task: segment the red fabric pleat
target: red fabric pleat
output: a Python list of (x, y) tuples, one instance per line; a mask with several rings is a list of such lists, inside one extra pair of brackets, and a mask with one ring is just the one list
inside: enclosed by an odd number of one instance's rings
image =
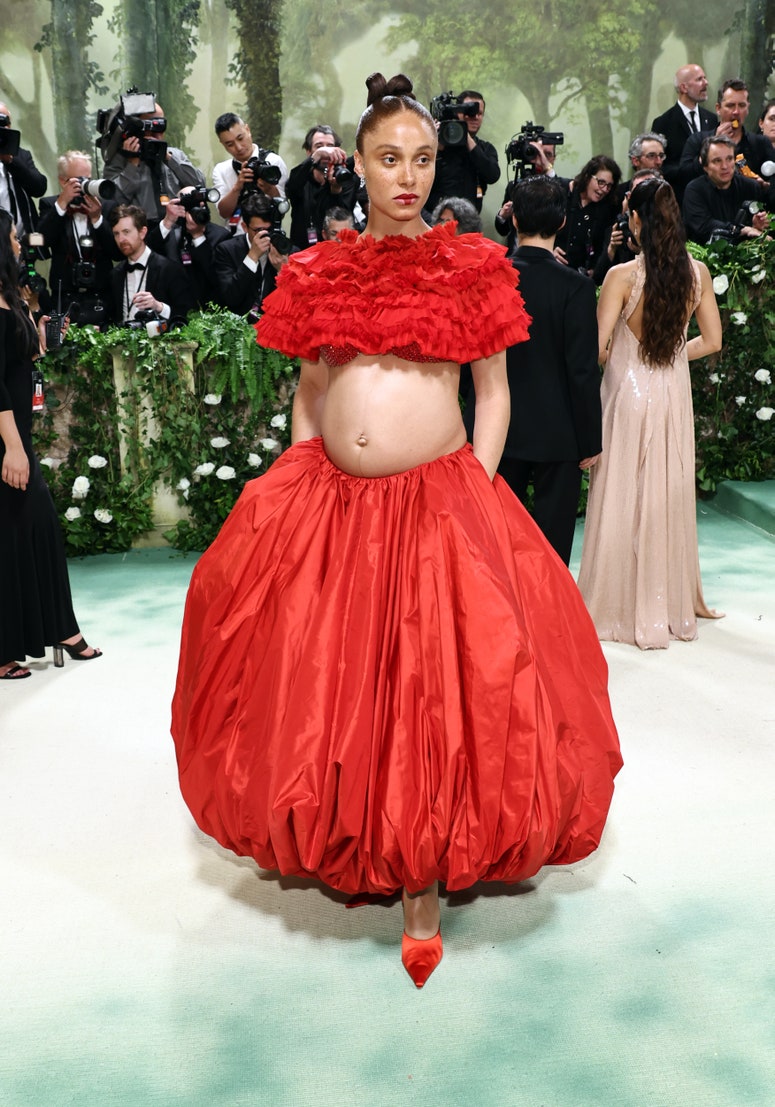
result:
[(281, 873), (311, 876), (346, 892), (386, 893), (402, 886), (416, 892), (439, 878), (453, 891), (483, 880), (518, 881), (545, 865), (568, 863), (586, 857), (599, 843), (621, 760), (608, 700), (606, 664), (575, 583), (503, 480), (491, 483), (469, 447), (393, 477), (359, 478), (342, 473), (327, 458), (319, 438), (289, 448), (264, 476), (248, 484), (218, 537), (195, 568), (186, 607), (173, 721), (182, 792), (199, 826), (225, 846)]

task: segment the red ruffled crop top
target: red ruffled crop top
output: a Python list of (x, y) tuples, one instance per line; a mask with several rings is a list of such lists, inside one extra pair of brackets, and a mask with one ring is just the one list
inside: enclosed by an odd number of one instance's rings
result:
[(264, 314), (256, 325), (258, 341), (289, 356), (316, 362), (322, 357), (330, 366), (345, 364), (360, 354), (393, 354), (413, 362), (466, 362), (484, 358), (528, 338), (529, 317), (517, 288), (518, 274), (506, 258), (504, 248), (478, 234), (455, 235), (455, 223), (439, 225), (415, 239), (397, 234), (378, 239), (352, 231), (343, 231), (340, 242), (323, 242), (292, 257), (277, 277), (277, 288), (264, 300)]

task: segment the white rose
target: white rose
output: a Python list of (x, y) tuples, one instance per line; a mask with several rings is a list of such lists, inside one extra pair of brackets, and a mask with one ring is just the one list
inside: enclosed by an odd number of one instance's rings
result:
[(68, 508), (65, 512), (65, 517), (67, 521), (73, 521), (81, 517), (81, 512), (80, 508), (76, 506), (73, 506)]
[(254, 453), (249, 453), (247, 459), (248, 465), (253, 468), (259, 468), (262, 464), (262, 459), (258, 454)]
[(281, 413), (272, 418), (270, 422), (271, 427), (279, 429), (283, 429), (286, 427), (287, 419), (285, 414)]
[(729, 286), (729, 281), (727, 275), (721, 274), (714, 277), (712, 284), (715, 295), (721, 295), (726, 292)]
[(215, 474), (218, 479), (223, 480), (230, 480), (234, 478), (236, 474), (234, 468), (230, 466), (225, 465), (218, 468)]
[(228, 447), (231, 441), (224, 437), (220, 436), (219, 437), (215, 437), (210, 440), (211, 446), (216, 449), (222, 449)]
[(276, 449), (279, 445), (277, 441), (271, 438), (264, 438), (259, 441), (259, 444), (264, 450), (269, 451)]
[(769, 421), (775, 413), (775, 409), (768, 407), (763, 407), (755, 412), (756, 417), (762, 421)]
[(180, 491), (184, 491), (190, 488), (190, 480), (187, 478), (182, 478), (178, 483), (176, 487)]
[(45, 457), (40, 460), (40, 464), (49, 468), (53, 468), (57, 465), (53, 458), (49, 457)]
[(745, 404), (747, 397), (745, 396), (736, 396), (735, 401), (739, 407)]
[(771, 375), (770, 371), (764, 368), (760, 368), (754, 375), (756, 380), (761, 383), (770, 384), (771, 382)]
[(215, 406), (221, 403), (222, 397), (220, 394), (206, 394), (203, 398), (203, 402), (206, 404)]
[(746, 313), (741, 311), (731, 313), (731, 321), (736, 325), (746, 325), (748, 317)]
[(108, 465), (107, 459), (99, 455), (92, 455), (88, 460), (88, 467), (95, 469), (100, 469)]
[(90, 483), (87, 477), (83, 476), (79, 476), (75, 478), (72, 489), (72, 497), (75, 499), (85, 499), (90, 487)]
[(94, 510), (94, 516), (97, 521), (104, 524), (109, 524), (113, 519), (112, 513), (105, 509), (99, 508)]
[(709, 383), (714, 384), (718, 384), (720, 381), (720, 376), (716, 373), (711, 373), (708, 378)]
[(208, 462), (199, 465), (195, 468), (194, 473), (195, 476), (205, 476), (209, 475), (214, 471), (215, 467), (214, 463)]
[(766, 275), (766, 270), (764, 269), (753, 272), (751, 279), (753, 283), (759, 283), (765, 279)]

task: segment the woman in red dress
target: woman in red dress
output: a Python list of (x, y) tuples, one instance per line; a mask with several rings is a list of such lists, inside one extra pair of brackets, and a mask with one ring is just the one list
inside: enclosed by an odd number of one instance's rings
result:
[[(187, 603), (173, 721), (182, 792), (200, 827), (233, 850), (285, 874), (305, 875), (352, 894), (404, 893), (402, 960), (419, 988), (442, 958), (438, 882), (455, 891), (481, 880), (522, 881), (545, 864), (571, 863), (588, 855), (599, 843), (621, 759), (607, 696), (607, 671), (595, 634), (572, 578), (496, 471), (510, 417), (504, 347), (527, 338), (527, 318), (502, 248), (476, 234), (456, 236), (454, 223), (428, 230), (421, 214), (433, 180), (437, 138), (431, 115), (414, 99), (408, 79), (373, 75), (357, 137), (356, 170), (365, 177), (369, 198), (368, 227), (295, 255), (280, 277), (257, 329), (261, 342), (302, 360), (293, 413), (293, 444), (261, 479), (249, 483), (217, 539), (196, 566)], [(476, 430), (473, 447), (467, 445), (458, 403), (459, 364), (470, 360), (476, 389)]]

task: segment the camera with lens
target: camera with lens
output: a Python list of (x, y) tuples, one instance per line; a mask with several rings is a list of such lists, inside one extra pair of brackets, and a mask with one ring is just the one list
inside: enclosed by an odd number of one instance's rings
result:
[[(142, 120), (141, 115), (153, 114), (156, 110), (155, 92), (139, 93), (136, 86), (120, 96), (119, 104), (111, 109), (100, 110), (97, 114), (97, 129), (100, 136), (99, 144), (106, 164), (111, 162), (119, 152), (128, 157), (137, 156), (151, 166), (162, 164), (166, 157), (167, 142), (146, 137), (166, 132), (167, 120), (161, 117)], [(123, 151), (124, 142), (131, 137), (139, 139), (140, 149), (136, 155)]]
[(564, 144), (564, 134), (559, 132), (547, 132), (543, 126), (535, 124), (531, 121), (527, 121), (511, 139), (505, 149), (508, 165), (516, 164), (516, 175), (520, 177), (535, 175), (533, 163), (537, 153), (537, 144), (557, 146)]
[(158, 336), (164, 333), (168, 330), (168, 323), (165, 319), (152, 309), (146, 308), (144, 309), (138, 309), (133, 319), (128, 320), (123, 324), (126, 328), (134, 330), (144, 330), (152, 337)]
[(95, 179), (79, 177), (77, 179), (81, 186), (81, 193), (73, 198), (68, 205), (71, 208), (79, 208), (83, 206), (83, 196), (89, 196), (101, 201), (111, 199), (115, 196), (116, 186), (114, 182), (108, 179)]
[[(462, 95), (456, 95), (450, 91), (433, 98), (430, 103), (430, 111), (433, 119), (440, 123), (438, 130), (439, 142), (446, 147), (458, 147), (465, 146), (467, 142), (468, 129), (464, 118), (477, 116), (479, 109), (479, 103), (472, 100), (464, 102)], [(464, 116), (463, 121), (458, 117)]]
[[(204, 186), (198, 186), (177, 196), (176, 201), (198, 225), (206, 225), (210, 219), (210, 213), (207, 204), (215, 204), (220, 198), (220, 192), (213, 188), (209, 189)], [(185, 217), (178, 221), (181, 226), (185, 226)]]
[(272, 200), (274, 210), (272, 218), (272, 226), (270, 230), (270, 243), (280, 255), (288, 255), (292, 248), (292, 242), (282, 229), (282, 220), (284, 216), (290, 209), (290, 201), (281, 197), (277, 197)]
[(0, 113), (0, 155), (7, 155), (14, 156), (19, 153), (20, 143), (20, 131), (10, 128), (10, 116), (6, 113)]
[(258, 155), (250, 158), (243, 164), (235, 160), (232, 164), (238, 174), (241, 169), (246, 167), (253, 172), (253, 180), (248, 182), (243, 186), (242, 195), (260, 191), (258, 182), (262, 181), (270, 185), (277, 185), (281, 177), (281, 168), (266, 159), (269, 151), (259, 148)]
[(630, 237), (629, 220), (629, 215), (623, 212), (617, 215), (615, 219), (615, 227), (621, 231), (622, 235), (622, 241), (621, 246), (626, 248), (629, 244)]
[(36, 261), (43, 256), (41, 252), (44, 245), (44, 236), (36, 232), (29, 232), (20, 238), (20, 252), (18, 262), (19, 282), (20, 286), (28, 288), (32, 294), (39, 294), (46, 290), (46, 279), (36, 271)]
[[(332, 175), (337, 183), (342, 186), (353, 179), (353, 171), (345, 164), (339, 163), (333, 166)], [(325, 156), (321, 156), (319, 166), (322, 171), (326, 172), (330, 163)], [(321, 155), (325, 155), (325, 147), (321, 151)]]

